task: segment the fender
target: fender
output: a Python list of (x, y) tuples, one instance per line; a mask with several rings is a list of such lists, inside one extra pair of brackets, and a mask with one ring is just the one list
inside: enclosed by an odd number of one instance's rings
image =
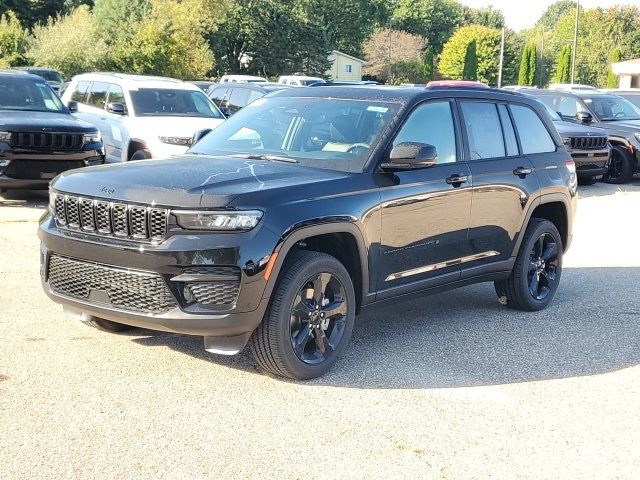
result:
[(375, 298), (369, 298), (369, 281), (368, 250), (361, 231), (354, 222), (355, 218), (350, 217), (337, 217), (331, 221), (327, 222), (327, 218), (317, 219), (316, 222), (323, 222), (310, 225), (314, 220), (306, 221), (288, 228), (273, 252), (277, 256), (263, 294), (263, 301), (270, 298), (287, 256), (296, 243), (306, 238), (319, 235), (334, 233), (349, 233), (355, 238), (358, 250), (362, 277), (362, 304), (368, 303)]
[(141, 144), (146, 150), (147, 146), (147, 145), (145, 141), (138, 138), (129, 138), (126, 148), (123, 148), (122, 153), (122, 158), (123, 162), (125, 162), (129, 161), (129, 150), (131, 146), (132, 143), (136, 143)]

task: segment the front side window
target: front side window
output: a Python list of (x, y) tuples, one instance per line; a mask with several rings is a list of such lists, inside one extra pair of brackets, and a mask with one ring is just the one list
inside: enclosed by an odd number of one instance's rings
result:
[(451, 163), (456, 161), (456, 140), (454, 122), (450, 101), (432, 101), (418, 106), (409, 116), (394, 140), (393, 145), (406, 142), (414, 142), (435, 145), (437, 154), (437, 163)]
[(258, 157), (276, 156), (292, 162), (314, 167), (350, 172), (358, 172), (362, 170), (372, 150), (379, 142), (382, 133), (398, 111), (398, 104), (344, 99), (274, 97), (264, 97), (251, 103), (205, 137), (194, 146), (193, 154), (228, 155), (244, 159)]
[(44, 79), (35, 81), (29, 79), (17, 78), (8, 76), (0, 78), (0, 110), (18, 110), (31, 111), (54, 112), (67, 112), (59, 98), (48, 85)]
[(88, 104), (92, 106), (100, 109), (104, 109), (106, 104), (107, 93), (109, 88), (109, 84), (102, 82), (93, 82), (91, 86), (89, 95)]
[(108, 97), (108, 103), (119, 103), (126, 106), (126, 102), (123, 90), (119, 85), (112, 84), (109, 88)]
[(197, 117), (216, 118), (223, 119), (224, 117), (207, 96), (200, 90), (190, 90), (159, 88), (143, 88), (136, 90), (132, 90), (130, 94), (134, 112), (136, 116), (166, 116)]
[(594, 96), (590, 98), (584, 98), (584, 102), (590, 107), (600, 121), (640, 120), (640, 111), (637, 107), (627, 100), (621, 97), (611, 95)]
[(241, 88), (234, 88), (231, 92), (229, 98), (227, 107), (228, 107), (230, 113), (233, 114), (237, 112), (247, 104), (250, 91), (247, 89), (239, 87)]
[(541, 119), (534, 110), (526, 106), (511, 104), (511, 110), (518, 133), (524, 154), (532, 154), (553, 152), (556, 151), (556, 145)]
[(72, 94), (71, 99), (76, 102), (86, 104), (88, 101), (89, 93), (89, 89), (91, 85), (91, 82), (83, 81), (77, 82), (77, 84)]
[(464, 123), (466, 129), (471, 160), (505, 157), (505, 146), (501, 124), (496, 104), (492, 103), (478, 102), (461, 102), (461, 107), (464, 119)]

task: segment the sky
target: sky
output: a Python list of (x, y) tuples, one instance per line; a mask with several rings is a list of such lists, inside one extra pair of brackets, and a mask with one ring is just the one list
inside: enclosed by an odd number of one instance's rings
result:
[[(497, 10), (501, 10), (504, 14), (507, 26), (517, 31), (523, 29), (532, 27), (549, 5), (553, 4), (557, 0), (459, 0), (461, 4), (477, 8), (491, 5)], [(616, 5), (636, 5), (640, 7), (640, 0), (580, 0), (581, 7), (588, 8), (600, 7), (605, 8)]]

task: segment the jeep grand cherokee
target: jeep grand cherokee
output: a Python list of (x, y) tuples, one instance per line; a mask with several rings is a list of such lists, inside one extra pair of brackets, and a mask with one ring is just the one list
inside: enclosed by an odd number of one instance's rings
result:
[(478, 282), (493, 281), (500, 303), (519, 310), (541, 310), (551, 303), (560, 281), (563, 254), (571, 243), (576, 191), (575, 165), (540, 103), (523, 95), (488, 89), (446, 88), (323, 87), (285, 90), (255, 101), (194, 145), (186, 155), (173, 159), (103, 166), (61, 174), (51, 186), (50, 213), (40, 221), (42, 276), (45, 293), (94, 327), (114, 331), (136, 327), (203, 336), (205, 350), (226, 354), (238, 353), (248, 342), (258, 364), (273, 374), (306, 380), (324, 374), (347, 347), (356, 312), (411, 293), (421, 295)]

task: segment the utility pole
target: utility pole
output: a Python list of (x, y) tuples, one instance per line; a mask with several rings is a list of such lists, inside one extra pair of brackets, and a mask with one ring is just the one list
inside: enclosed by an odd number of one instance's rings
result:
[(503, 61), (504, 55), (505, 32), (505, 28), (503, 25), (502, 29), (501, 42), (500, 53), (499, 64), (498, 83), (498, 87), (499, 89), (502, 85)]
[(540, 58), (540, 62), (538, 86), (542, 88), (543, 79), (544, 71), (544, 32), (545, 34), (544, 27), (542, 28), (541, 41)]
[(388, 57), (388, 78), (387, 83), (390, 84), (392, 75), (392, 16), (390, 16), (389, 19), (389, 34)]
[(573, 84), (575, 79), (575, 65), (577, 52), (578, 38), (579, 9), (580, 7), (579, 0), (576, 0), (576, 12), (574, 34), (573, 49), (572, 54), (571, 77), (571, 84)]

